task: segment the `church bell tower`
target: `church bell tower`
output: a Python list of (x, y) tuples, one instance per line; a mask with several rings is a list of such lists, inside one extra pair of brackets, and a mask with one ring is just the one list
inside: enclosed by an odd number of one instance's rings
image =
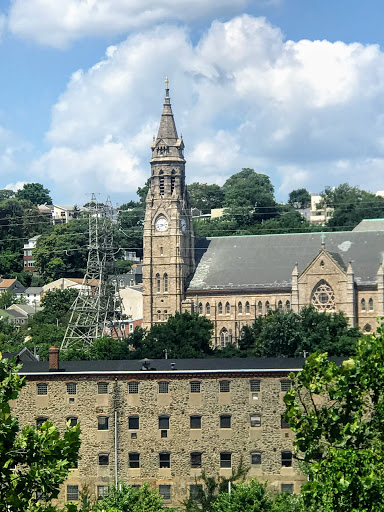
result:
[(166, 321), (169, 315), (180, 312), (187, 279), (194, 270), (194, 241), (189, 200), (185, 182), (185, 173), (184, 144), (182, 138), (178, 138), (169, 96), (169, 82), (166, 78), (165, 98), (158, 133), (152, 144), (151, 175), (151, 182), (146, 201), (146, 209), (144, 225), (143, 293), (143, 327), (149, 328), (152, 324)]

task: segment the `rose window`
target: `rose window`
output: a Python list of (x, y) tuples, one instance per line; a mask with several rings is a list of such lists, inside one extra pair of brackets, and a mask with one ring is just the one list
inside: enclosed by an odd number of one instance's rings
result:
[(325, 282), (321, 282), (315, 289), (312, 295), (312, 304), (317, 310), (324, 311), (335, 311), (335, 296), (332, 288)]

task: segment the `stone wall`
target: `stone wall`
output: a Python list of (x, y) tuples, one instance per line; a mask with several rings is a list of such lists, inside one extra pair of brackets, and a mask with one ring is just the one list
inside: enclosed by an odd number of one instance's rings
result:
[[(296, 493), (306, 476), (298, 475), (294, 467), (281, 467), (281, 451), (292, 451), (292, 431), (281, 427), (281, 416), (285, 409), (280, 384), (280, 379), (287, 379), (287, 373), (207, 373), (203, 375), (170, 373), (161, 377), (151, 374), (108, 376), (80, 376), (50, 375), (42, 381), (31, 376), (14, 405), (14, 413), (19, 417), (21, 424), (35, 424), (37, 417), (42, 416), (53, 420), (61, 430), (66, 429), (66, 417), (77, 417), (81, 425), (82, 439), (78, 469), (73, 469), (60, 495), (60, 503), (64, 503), (66, 485), (87, 486), (96, 498), (98, 486), (113, 484), (115, 480), (115, 430), (117, 434), (117, 479), (135, 485), (148, 481), (156, 487), (163, 484), (171, 484), (171, 505), (180, 505), (189, 495), (189, 486), (195, 484), (203, 468), (208, 476), (230, 476), (232, 469), (220, 467), (220, 452), (232, 453), (232, 467), (236, 469), (242, 460), (249, 469), (249, 477), (256, 476), (278, 490), (282, 483), (292, 483)], [(158, 415), (169, 415), (170, 423), (164, 438), (158, 426)], [(190, 452), (202, 452), (202, 469), (191, 468)], [(171, 468), (159, 468), (159, 452), (170, 452)], [(140, 453), (140, 468), (128, 468), (129, 452)], [(36, 382), (48, 382), (48, 396), (36, 396)], [(98, 430), (97, 417), (105, 414), (109, 419), (109, 430)], [(128, 382), (133, 379), (139, 379), (139, 394), (128, 394)], [(231, 428), (220, 428), (220, 414), (231, 414)], [(201, 429), (190, 429), (190, 415), (201, 415)], [(262, 455), (262, 464), (252, 466), (250, 453), (258, 450)], [(77, 395), (67, 395), (66, 382), (77, 382)], [(158, 380), (169, 382), (169, 393), (158, 393)], [(261, 426), (250, 426), (250, 414), (261, 414)], [(129, 416), (139, 416), (139, 429), (129, 429)], [(109, 464), (103, 467), (98, 464), (99, 453), (109, 454)], [(230, 392), (219, 392), (219, 381), (230, 380)], [(201, 393), (190, 393), (191, 380), (201, 382)], [(98, 394), (97, 382), (108, 382), (108, 394)], [(250, 379), (260, 380), (260, 392), (250, 392)], [(117, 423), (115, 428), (115, 410), (117, 414)]]

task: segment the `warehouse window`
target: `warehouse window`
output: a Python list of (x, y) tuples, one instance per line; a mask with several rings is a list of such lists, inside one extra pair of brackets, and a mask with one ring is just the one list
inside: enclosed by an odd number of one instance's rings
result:
[(193, 393), (200, 393), (201, 391), (201, 382), (199, 381), (191, 381), (190, 384), (190, 392)]
[(140, 468), (140, 454), (137, 452), (131, 452), (128, 455), (129, 468)]
[(231, 428), (231, 415), (221, 415), (220, 418), (220, 428)]
[(106, 466), (109, 465), (109, 454), (104, 453), (100, 453), (98, 456), (98, 465), (102, 466)]
[(286, 392), (286, 391), (290, 390), (292, 385), (291, 380), (283, 380), (281, 381), (280, 382), (280, 388), (282, 392)]
[(251, 465), (255, 466), (257, 465), (261, 465), (262, 461), (262, 457), (261, 452), (251, 452)]
[(78, 485), (67, 485), (67, 501), (78, 501), (79, 499), (79, 490)]
[(261, 425), (261, 415), (259, 414), (251, 414), (250, 417), (250, 423), (251, 427), (260, 427)]
[(191, 416), (190, 417), (190, 428), (193, 429), (201, 429), (201, 416), (199, 415), (193, 415)]
[(220, 467), (225, 468), (231, 468), (231, 453), (229, 452), (221, 452), (220, 455)]
[(170, 500), (171, 498), (171, 485), (168, 485), (163, 484), (159, 485), (159, 492), (160, 496), (162, 496), (164, 500)]
[(260, 380), (251, 380), (250, 383), (250, 391), (253, 392), (260, 392), (261, 386), (260, 388), (261, 382)]
[(202, 453), (200, 452), (192, 452), (190, 455), (190, 462), (191, 468), (201, 468), (202, 464)]
[(108, 383), (106, 382), (99, 382), (97, 383), (98, 389), (98, 394), (108, 394)]
[(137, 415), (133, 415), (128, 417), (128, 428), (131, 430), (139, 429), (139, 416)]
[(46, 383), (38, 383), (37, 386), (37, 395), (47, 395), (48, 393), (48, 384)]
[(281, 465), (285, 467), (291, 467), (292, 465), (292, 452), (288, 451), (285, 451), (281, 452)]
[(131, 394), (138, 394), (139, 392), (139, 382), (137, 381), (132, 381), (128, 383), (128, 393)]
[(158, 382), (158, 392), (161, 393), (168, 393), (169, 391), (169, 382), (165, 381), (162, 381)]
[(170, 453), (168, 452), (160, 452), (159, 455), (159, 467), (162, 468), (170, 468), (171, 466), (171, 462)]
[(228, 380), (223, 380), (219, 382), (219, 391), (222, 392), (230, 392), (230, 381)]
[(77, 384), (73, 382), (68, 382), (70, 383), (66, 383), (66, 390), (67, 394), (72, 395), (76, 395), (77, 393)]
[(98, 419), (98, 430), (108, 430), (109, 426), (109, 420), (108, 416), (99, 416)]

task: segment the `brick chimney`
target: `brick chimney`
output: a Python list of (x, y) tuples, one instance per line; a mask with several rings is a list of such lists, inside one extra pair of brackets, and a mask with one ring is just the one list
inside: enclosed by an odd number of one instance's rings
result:
[(53, 346), (49, 348), (49, 371), (59, 371), (59, 348)]

